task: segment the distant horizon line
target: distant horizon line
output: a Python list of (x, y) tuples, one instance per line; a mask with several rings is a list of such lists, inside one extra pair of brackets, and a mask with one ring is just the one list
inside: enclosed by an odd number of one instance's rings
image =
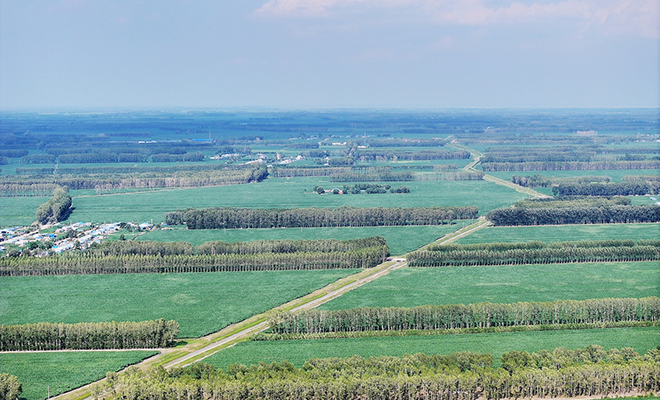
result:
[(594, 111), (612, 111), (621, 110), (631, 111), (635, 110), (644, 111), (660, 111), (660, 105), (656, 106), (636, 107), (629, 106), (613, 107), (514, 107), (510, 106), (500, 107), (455, 107), (449, 106), (427, 107), (361, 106), (311, 106), (305, 107), (249, 106), (221, 107), (156, 106), (122, 107), (90, 107), (86, 108), (78, 107), (54, 107), (34, 108), (28, 107), (0, 108), (0, 113), (53, 114), (93, 114), (135, 112), (236, 112), (241, 111), (245, 112), (256, 111), (282, 112), (301, 111), (458, 111), (462, 110), (467, 111), (530, 111), (534, 110), (541, 111), (566, 111), (571, 110)]

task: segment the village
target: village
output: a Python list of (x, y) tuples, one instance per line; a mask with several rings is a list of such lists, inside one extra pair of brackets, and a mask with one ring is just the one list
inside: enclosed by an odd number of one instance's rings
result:
[(133, 232), (146, 232), (156, 228), (153, 223), (120, 222), (97, 224), (78, 222), (66, 225), (58, 224), (41, 230), (33, 226), (19, 226), (7, 228), (0, 228), (0, 257), (8, 257), (26, 255), (41, 257), (73, 250), (83, 250), (95, 244), (100, 244), (112, 234), (124, 229)]

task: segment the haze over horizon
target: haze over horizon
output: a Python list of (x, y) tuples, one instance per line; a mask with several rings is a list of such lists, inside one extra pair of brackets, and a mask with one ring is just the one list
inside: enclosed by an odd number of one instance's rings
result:
[(0, 110), (39, 110), (145, 108), (397, 108), (660, 108), (660, 1), (650, 0), (249, 0), (237, 2), (185, 1), (0, 0)]

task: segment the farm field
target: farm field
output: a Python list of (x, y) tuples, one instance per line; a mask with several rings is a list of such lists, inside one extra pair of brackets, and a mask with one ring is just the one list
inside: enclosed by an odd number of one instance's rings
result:
[(189, 230), (178, 227), (172, 230), (156, 230), (138, 236), (138, 240), (146, 240), (167, 242), (184, 241), (196, 245), (210, 241), (238, 242), (243, 241), (268, 240), (282, 240), (287, 239), (296, 240), (336, 239), (343, 240), (375, 236), (381, 236), (386, 239), (392, 255), (401, 255), (414, 250), (447, 234), (455, 231), (465, 225), (469, 225), (473, 220), (463, 220), (451, 225), (427, 226), (383, 227), (320, 228), (286, 229), (241, 229)]
[(578, 170), (556, 171), (508, 171), (486, 172), (489, 175), (510, 181), (512, 176), (532, 176), (537, 174), (547, 178), (555, 177), (564, 178), (586, 176), (606, 176), (612, 178), (613, 181), (618, 182), (622, 181), (623, 177), (629, 175), (660, 175), (660, 170), (656, 169), (632, 169), (630, 170)]
[(447, 354), (464, 351), (493, 354), (494, 365), (499, 365), (499, 360), (502, 354), (512, 350), (532, 352), (560, 347), (573, 349), (597, 343), (606, 349), (626, 347), (631, 347), (641, 354), (655, 347), (660, 341), (660, 332), (655, 326), (646, 328), (622, 328), (529, 332), (439, 335), (366, 338), (301, 340), (291, 340), (260, 342), (254, 341), (243, 342), (209, 357), (203, 361), (224, 369), (229, 365), (238, 363), (246, 365), (257, 364), (261, 361), (268, 363), (287, 360), (300, 368), (310, 358), (347, 357), (357, 355), (364, 357), (379, 356), (400, 356), (417, 353), (434, 354)]
[(46, 398), (49, 390), (51, 396), (59, 394), (95, 381), (104, 377), (108, 371), (118, 371), (129, 365), (135, 364), (157, 353), (152, 351), (78, 351), (76, 352), (49, 352), (27, 353), (0, 353), (0, 366), (2, 366), (2, 372), (17, 376), (23, 385), (23, 392), (20, 398), (27, 400), (40, 400)]
[(200, 188), (167, 190), (163, 191), (82, 197), (74, 197), (72, 202), (75, 208), (69, 220), (91, 222), (148, 221), (160, 222), (164, 220), (164, 213), (178, 209), (219, 207), (287, 208), (306, 207), (338, 207), (342, 206), (377, 207), (478, 206), (481, 215), (494, 208), (499, 208), (528, 197), (513, 190), (486, 181), (388, 182), (393, 186), (406, 185), (412, 193), (404, 194), (319, 195), (312, 192), (314, 186), (319, 185), (325, 188), (341, 187), (343, 183), (334, 183), (324, 176), (316, 178), (270, 178), (260, 183)]
[(580, 263), (541, 265), (453, 267), (418, 268), (401, 268), (323, 305), (321, 309), (343, 309), (359, 307), (409, 307), (433, 304), (469, 304), (481, 302), (508, 303), (527, 301), (581, 300), (593, 298), (614, 298), (657, 296), (660, 290), (660, 271), (656, 262), (627, 262), (623, 263)]
[(0, 197), (0, 227), (5, 227), (19, 225), (28, 225), (35, 221), (36, 221), (36, 211), (40, 205), (48, 201), (50, 197)]
[(318, 270), (314, 271), (270, 271), (158, 274), (71, 275), (63, 276), (5, 277), (0, 280), (0, 324), (19, 324), (43, 322), (66, 322), (139, 321), (163, 318), (167, 320), (173, 319), (180, 323), (179, 337), (197, 337), (219, 330), (232, 323), (237, 322), (306, 294), (357, 271), (353, 270)]
[(566, 241), (619, 239), (646, 240), (657, 240), (660, 236), (660, 224), (654, 223), (646, 224), (605, 224), (542, 226), (498, 227), (487, 227), (457, 240), (456, 243), (463, 244), (479, 243), (502, 242), (513, 243), (533, 241), (551, 242)]

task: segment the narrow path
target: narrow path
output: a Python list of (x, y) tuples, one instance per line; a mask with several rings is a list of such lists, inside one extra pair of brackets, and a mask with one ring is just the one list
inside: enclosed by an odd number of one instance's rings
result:
[[(484, 174), (483, 179), (487, 181), (492, 182), (498, 185), (509, 187), (521, 193), (529, 195), (538, 198), (550, 198), (551, 196), (546, 195), (529, 188), (505, 180), (488, 174)], [(473, 161), (466, 165), (463, 169), (464, 171), (483, 172), (476, 169), (476, 167), (484, 156), (484, 154), (478, 151), (456, 143), (452, 143), (447, 146), (470, 152)]]
[[(298, 311), (317, 307), (352, 290), (381, 277), (396, 269), (406, 266), (406, 259), (395, 257), (377, 266), (339, 280), (300, 298), (291, 301), (266, 312), (252, 317), (239, 323), (231, 325), (213, 334), (192, 341), (182, 348), (165, 349), (160, 353), (135, 365), (144, 370), (159, 366), (166, 368), (183, 367), (203, 359), (223, 349), (245, 340), (250, 336), (268, 328), (268, 322), (269, 318), (279, 312)], [(92, 398), (92, 387), (98, 383), (104, 382), (105, 378), (98, 381), (59, 395), (51, 399), (68, 400), (80, 400)]]

